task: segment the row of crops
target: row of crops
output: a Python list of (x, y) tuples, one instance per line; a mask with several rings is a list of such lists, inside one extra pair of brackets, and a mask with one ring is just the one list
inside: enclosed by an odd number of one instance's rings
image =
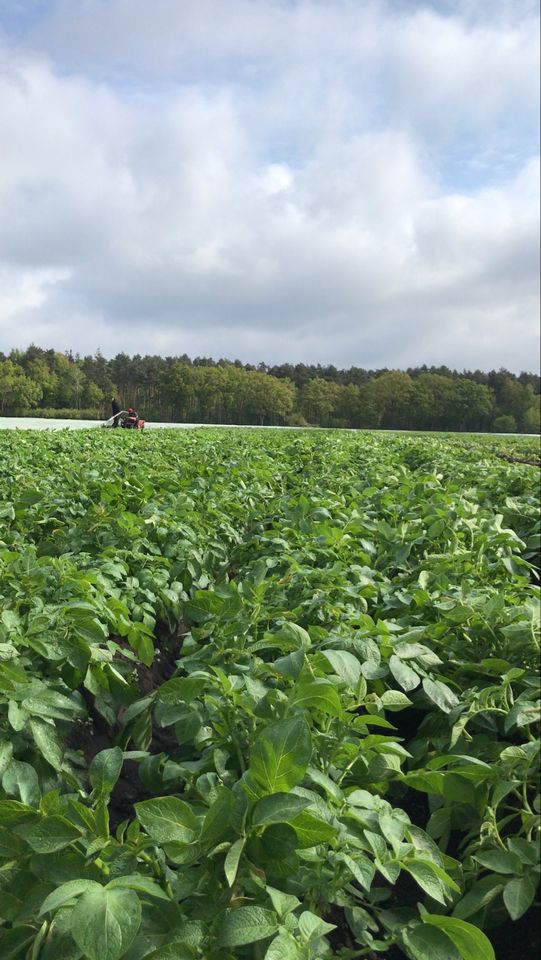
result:
[[(0, 441), (0, 959), (25, 960), (312, 960), (335, 957), (398, 960), (494, 960), (506, 960), (506, 930), (525, 958), (536, 954), (531, 920), (539, 877), (538, 684), (539, 554), (538, 469), (496, 457), (505, 441), (346, 433), (202, 430), (134, 435), (124, 432), (2, 433)], [(509, 439), (507, 453), (532, 458), (534, 442)]]

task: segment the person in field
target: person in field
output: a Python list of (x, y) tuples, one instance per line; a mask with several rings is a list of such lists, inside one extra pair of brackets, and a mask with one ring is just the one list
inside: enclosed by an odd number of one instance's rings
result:
[(119, 415), (121, 411), (119, 404), (114, 396), (111, 400), (112, 414), (114, 418), (112, 426), (116, 428), (119, 426)]
[(136, 428), (139, 418), (138, 414), (133, 407), (128, 407), (128, 415), (124, 419), (123, 426), (126, 428)]

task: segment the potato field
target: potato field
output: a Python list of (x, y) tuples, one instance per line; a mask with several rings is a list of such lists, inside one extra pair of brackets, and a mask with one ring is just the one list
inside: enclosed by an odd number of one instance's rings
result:
[(532, 438), (305, 431), (201, 429), (189, 431), (1, 431), (0, 441), (0, 960), (403, 960), (533, 960), (539, 947), (535, 921), (539, 874), (539, 494), (538, 443)]

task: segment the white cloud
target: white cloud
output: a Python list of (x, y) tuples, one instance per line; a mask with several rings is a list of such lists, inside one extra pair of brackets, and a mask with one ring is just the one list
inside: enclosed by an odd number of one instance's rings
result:
[[(104, 0), (59, 3), (18, 45), (6, 40), (0, 66), (0, 208), (0, 267), (0, 329), (3, 349), (31, 342), (87, 352), (95, 349), (236, 356), (253, 361), (309, 360), (370, 366), (442, 363), (460, 366), (532, 368), (537, 352), (538, 160), (532, 160), (535, 56), (534, 13), (509, 21), (503, 2), (490, 20), (478, 20), (464, 2), (447, 15), (411, 4), (318, 0), (295, 2), (232, 0), (226, 22), (218, 0), (171, 4), (170, 0), (108, 0), (106, 33)], [(476, 166), (476, 183), (460, 182), (461, 166)]]
[(406, 116), (408, 124), (425, 127), (449, 141), (457, 130), (485, 136), (495, 122), (510, 122), (506, 115), (510, 108), (514, 110), (513, 123), (517, 123), (518, 116), (532, 118), (539, 100), (537, 85), (531, 79), (537, 75), (539, 66), (539, 47), (532, 34), (532, 20), (519, 20), (512, 26), (502, 29), (500, 24), (489, 21), (470, 25), (456, 17), (445, 18), (425, 9), (421, 9), (402, 19), (399, 32), (391, 21), (386, 45), (392, 94), (397, 116)]
[[(512, 4), (513, 16), (508, 15), (509, 4), (487, 0), (484, 4), (451, 2), (433, 10), (425, 3), (378, 2), (373, 0), (232, 0), (200, 0), (196, 3), (172, 0), (70, 0), (56, 0), (49, 14), (28, 35), (28, 45), (49, 54), (64, 68), (125, 81), (135, 90), (150, 81), (238, 85), (253, 93), (256, 109), (266, 124), (287, 129), (289, 121), (309, 131), (316, 123), (314, 108), (339, 110), (333, 125), (356, 123), (371, 118), (426, 127), (449, 138), (454, 128), (469, 129), (503, 120), (511, 104), (531, 119), (539, 101), (538, 85), (533, 81), (539, 67), (538, 14), (533, 3)], [(266, 110), (259, 110), (262, 92)]]
[(293, 186), (294, 176), (290, 167), (284, 163), (272, 163), (267, 166), (261, 177), (261, 183), (264, 191), (270, 195), (277, 195), (285, 193)]

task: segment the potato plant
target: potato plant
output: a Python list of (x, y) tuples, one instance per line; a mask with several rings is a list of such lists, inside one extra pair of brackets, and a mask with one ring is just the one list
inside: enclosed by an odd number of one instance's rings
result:
[(200, 430), (137, 435), (103, 431), (0, 434), (0, 958), (28, 960), (297, 960), (383, 958), (390, 960), (493, 960), (502, 930), (534, 910), (539, 878), (539, 470), (531, 464), (503, 460), (501, 452), (535, 460), (531, 439), (445, 437), (315, 431)]

